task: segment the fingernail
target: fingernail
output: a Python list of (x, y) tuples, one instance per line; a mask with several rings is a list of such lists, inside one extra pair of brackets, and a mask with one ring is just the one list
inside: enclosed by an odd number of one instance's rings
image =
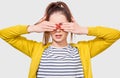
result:
[(61, 26), (58, 24), (56, 24), (56, 29), (61, 29)]
[(62, 25), (62, 23), (59, 23), (59, 25)]

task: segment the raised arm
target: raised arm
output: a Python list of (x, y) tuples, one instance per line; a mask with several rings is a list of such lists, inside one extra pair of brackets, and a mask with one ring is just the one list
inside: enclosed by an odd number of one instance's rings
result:
[(21, 35), (26, 34), (34, 32), (39, 33), (47, 31), (53, 31), (55, 28), (55, 24), (51, 24), (51, 23), (47, 21), (44, 21), (40, 22), (37, 24), (29, 26), (31, 25), (27, 26), (29, 25), (21, 25), (11, 26), (11, 27), (0, 30), (0, 38), (1, 38), (6, 41), (6, 42), (10, 44), (14, 47), (30, 57), (32, 57), (32, 55), (34, 51), (33, 51), (35, 48), (35, 46), (39, 46), (41, 45), (42, 47), (42, 41), (41, 43), (37, 43), (36, 41), (26, 39), (26, 38)]
[(92, 58), (93, 57), (105, 50), (107, 48), (120, 38), (120, 31), (116, 29), (99, 26), (95, 26), (97, 27), (89, 27), (88, 30), (88, 35), (91, 36), (96, 36), (96, 38), (92, 40), (88, 41), (88, 44), (90, 48), (90, 53)]
[(28, 40), (24, 37), (20, 35), (27, 34), (28, 33), (27, 28), (28, 30), (28, 26), (26, 25), (17, 25), (15, 26), (11, 26), (11, 27), (0, 30), (0, 38), (1, 38), (11, 45), (25, 54), (30, 57), (32, 56), (32, 52), (34, 47), (36, 43), (37, 42), (30, 40)]
[(84, 35), (83, 34), (90, 36), (95, 36), (96, 38), (92, 40), (86, 41), (79, 41), (78, 44), (82, 44), (81, 43), (88, 45), (90, 53), (90, 57), (93, 57), (100, 53), (111, 45), (117, 40), (120, 38), (120, 31), (116, 29), (112, 28), (105, 27), (103, 26), (89, 27), (84, 27), (78, 26), (80, 25), (75, 22), (70, 22), (72, 23), (65, 23), (60, 27), (63, 29), (65, 30), (63, 31), (69, 32), (73, 32), (71, 33), (82, 35), (80, 34)]

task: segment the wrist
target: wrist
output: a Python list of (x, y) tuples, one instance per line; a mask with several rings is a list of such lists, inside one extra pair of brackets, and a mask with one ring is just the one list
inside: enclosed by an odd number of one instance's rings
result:
[(35, 25), (28, 25), (28, 29), (27, 30), (29, 33), (34, 32), (35, 32)]
[(88, 33), (88, 27), (80, 27), (80, 34), (82, 34), (87, 35)]

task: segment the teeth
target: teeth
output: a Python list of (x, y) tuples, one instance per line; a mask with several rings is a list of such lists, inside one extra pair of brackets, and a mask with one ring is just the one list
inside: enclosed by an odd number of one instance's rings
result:
[(63, 35), (56, 35), (56, 37), (61, 37)]
[(58, 36), (62, 36), (60, 35), (55, 35)]

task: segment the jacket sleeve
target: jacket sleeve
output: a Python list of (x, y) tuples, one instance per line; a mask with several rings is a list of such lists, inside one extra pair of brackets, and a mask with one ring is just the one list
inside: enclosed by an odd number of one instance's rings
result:
[(120, 31), (116, 29), (104, 27), (102, 26), (98, 26), (94, 27), (88, 27), (88, 35), (91, 36), (96, 36), (96, 38), (92, 40), (88, 41), (88, 46), (90, 50), (90, 56), (93, 57), (100, 53), (110, 46), (117, 40), (120, 38)]
[(34, 47), (36, 44), (36, 42), (31, 40), (28, 40), (24, 37), (20, 35), (27, 34), (28, 33), (27, 30), (27, 25), (17, 25), (15, 26), (11, 26), (11, 27), (0, 30), (0, 38), (1, 38), (11, 45), (25, 54), (30, 57), (32, 57), (32, 50), (33, 52)]

